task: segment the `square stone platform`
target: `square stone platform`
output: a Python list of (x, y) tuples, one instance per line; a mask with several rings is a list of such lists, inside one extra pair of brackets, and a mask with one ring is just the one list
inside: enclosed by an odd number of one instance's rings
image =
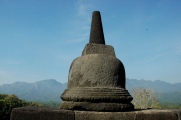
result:
[(30, 106), (26, 107), (14, 108), (11, 113), (11, 119), (9, 120), (181, 120), (181, 109), (155, 109), (141, 110), (137, 110), (129, 112), (106, 112), (86, 111), (76, 111), (59, 109), (55, 109), (44, 107), (31, 107)]

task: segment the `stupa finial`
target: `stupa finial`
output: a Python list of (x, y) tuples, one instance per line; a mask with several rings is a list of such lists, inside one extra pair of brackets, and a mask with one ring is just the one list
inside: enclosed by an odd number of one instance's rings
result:
[(92, 15), (92, 20), (91, 24), (90, 37), (89, 43), (106, 44), (105, 43), (104, 36), (102, 24), (100, 12), (98, 11), (94, 11)]

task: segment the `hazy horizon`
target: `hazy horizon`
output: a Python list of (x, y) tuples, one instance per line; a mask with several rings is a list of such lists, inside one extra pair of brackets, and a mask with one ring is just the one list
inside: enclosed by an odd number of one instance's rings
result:
[[(61, 83), (62, 84), (67, 84), (68, 82), (69, 81), (65, 82), (62, 82), (52, 78), (53, 79), (46, 79), (34, 81), (33, 82), (29, 81), (15, 81), (11, 83), (8, 83), (0, 84), (1, 85), (11, 84), (19, 82), (22, 83), (20, 82), (25, 83), (34, 83), (43, 81), (48, 80), (56, 80), (56, 81)], [(161, 80), (150, 80), (140, 79), (126, 78), (127, 81), (127, 79), (132, 80), (136, 80), (141, 81), (142, 80), (146, 81), (150, 81), (154, 82), (159, 81), (165, 82), (170, 84), (174, 84), (181, 83), (181, 82), (173, 83), (168, 82)]]

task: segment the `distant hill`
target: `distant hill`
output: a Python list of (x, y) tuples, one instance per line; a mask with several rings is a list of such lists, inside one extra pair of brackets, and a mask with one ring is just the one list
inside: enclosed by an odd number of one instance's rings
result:
[(0, 93), (12, 94), (16, 94), (19, 98), (24, 99), (28, 101), (44, 101), (42, 102), (49, 101), (61, 101), (60, 96), (65, 89), (66, 89), (67, 85), (68, 84), (63, 84), (53, 79), (47, 79), (49, 80), (44, 80), (37, 82), (33, 83), (17, 82), (16, 82), (12, 84), (8, 84), (0, 85)]
[(181, 83), (177, 83), (173, 84), (158, 80), (154, 81), (142, 80), (131, 79), (127, 78), (126, 83), (126, 89), (130, 90), (131, 89), (141, 87), (145, 88), (149, 88), (153, 89), (157, 92), (159, 93), (172, 92), (181, 92)]
[[(49, 80), (44, 80), (33, 83), (20, 82), (16, 82), (12, 84), (8, 84), (0, 85), (0, 93), (12, 94), (16, 94), (19, 98), (24, 99), (28, 101), (40, 101), (44, 102), (49, 101), (61, 102), (60, 96), (67, 87), (67, 83), (63, 84), (53, 79), (47, 79)], [(128, 79), (127, 77), (126, 84), (126, 89), (130, 91), (132, 89), (140, 87), (145, 88), (154, 89), (159, 95), (161, 101), (164, 102), (181, 103), (181, 83), (177, 83), (173, 84), (158, 80), (154, 81), (140, 80), (132, 79)]]

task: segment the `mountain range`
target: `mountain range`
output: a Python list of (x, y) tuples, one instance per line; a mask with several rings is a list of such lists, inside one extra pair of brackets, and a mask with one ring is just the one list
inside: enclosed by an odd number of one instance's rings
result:
[(181, 92), (181, 83), (177, 83), (173, 84), (158, 80), (154, 81), (148, 80), (150, 81), (146, 80), (141, 80), (131, 79), (127, 78), (126, 83), (126, 87), (128, 88), (125, 88), (129, 90), (140, 87), (146, 88), (153, 89), (157, 92), (159, 93), (174, 92)]
[[(61, 102), (60, 96), (67, 87), (67, 83), (61, 84), (63, 83), (58, 82), (54, 79), (46, 79), (48, 80), (43, 80), (33, 83), (20, 82), (16, 82), (11, 84), (6, 84), (0, 85), (0, 93), (9, 94), (14, 94), (18, 96), (19, 98), (24, 99), (27, 101), (33, 101), (44, 102), (48, 101)], [(126, 83), (126, 89), (129, 91), (136, 88), (143, 88), (152, 89), (156, 91), (160, 95), (159, 99), (163, 102), (176, 103), (181, 103), (181, 83), (177, 83), (173, 84), (158, 80), (154, 81), (141, 80), (131, 79), (127, 78)]]
[(61, 93), (66, 89), (67, 86), (66, 82), (65, 84), (60, 83), (53, 79), (47, 79), (49, 80), (44, 80), (33, 83), (20, 82), (16, 82), (11, 84), (6, 84), (0, 85), (0, 93), (10, 94), (14, 94), (18, 96), (19, 98), (24, 99), (27, 101), (39, 101), (43, 102), (50, 101), (60, 101), (61, 103), (60, 97)]

